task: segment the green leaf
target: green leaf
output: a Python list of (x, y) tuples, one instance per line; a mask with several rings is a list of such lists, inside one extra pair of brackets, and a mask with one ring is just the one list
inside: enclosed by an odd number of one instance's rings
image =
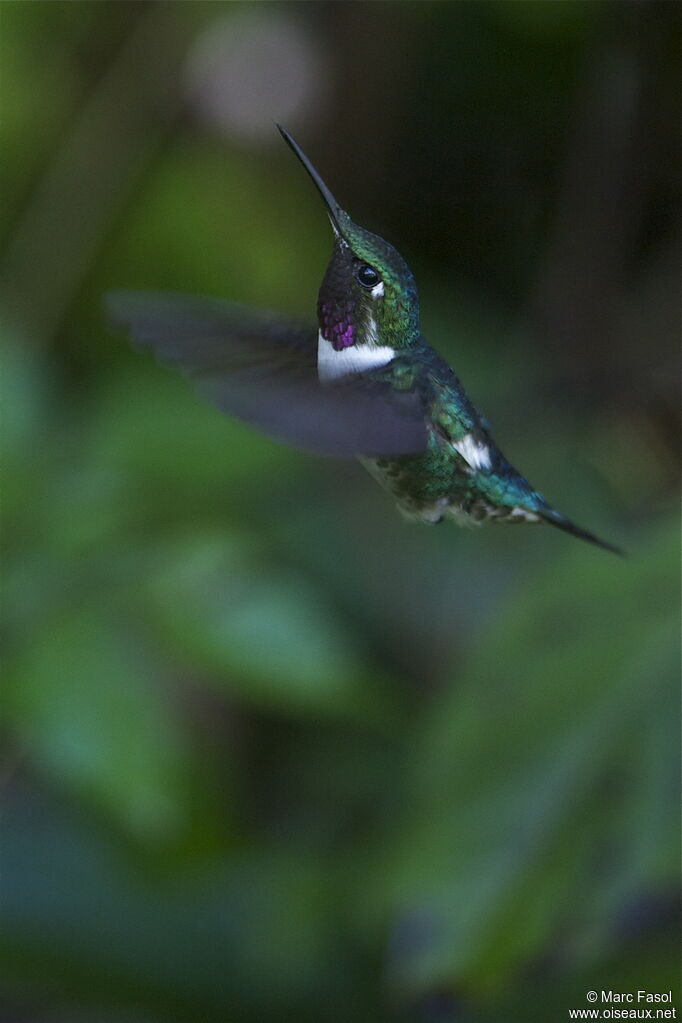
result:
[(279, 1016), (313, 1022), (324, 999), (331, 998), (327, 1019), (344, 1022), (354, 997), (350, 987), (354, 958), (340, 934), (335, 916), (332, 879), (324, 861), (306, 851), (257, 848), (192, 865), (192, 871), (167, 874), (140, 865), (102, 830), (89, 827), (87, 820), (62, 805), (55, 807), (36, 797), (11, 801), (6, 808), (3, 842), (3, 898), (0, 952), (4, 989), (92, 1009), (98, 1018), (112, 1019), (112, 1005), (153, 1019), (256, 1022)]
[(101, 463), (137, 475), (152, 501), (159, 503), (159, 492), (168, 493), (169, 487), (186, 498), (197, 487), (228, 497), (239, 487), (258, 479), (260, 475), (284, 472), (289, 464), (301, 456), (262, 436), (244, 424), (223, 415), (200, 399), (187, 381), (170, 368), (152, 365), (139, 354), (139, 364), (114, 378), (103, 392), (95, 421), (91, 448), (93, 464)]
[(677, 738), (666, 722), (674, 713), (679, 673), (676, 612), (677, 538), (666, 531), (654, 546), (626, 561), (604, 558), (587, 549), (572, 549), (562, 564), (517, 595), (456, 680), (425, 718), (411, 763), (412, 783), (407, 827), (388, 886), (389, 898), (397, 909), (401, 940), (392, 967), (393, 982), (400, 988), (426, 990), (448, 983), (483, 988), (500, 982), (550, 942), (559, 942), (567, 959), (599, 956), (627, 904), (642, 895), (675, 890), (677, 791), (673, 769), (677, 759)]
[(131, 626), (110, 620), (106, 607), (93, 605), (55, 614), (51, 622), (32, 638), (31, 645), (8, 666), (5, 702), (9, 725), (37, 768), (94, 806), (112, 814), (136, 839), (151, 841), (176, 835), (183, 828), (182, 783), (182, 747), (167, 705), (167, 700)]
[(37, 354), (21, 335), (0, 322), (0, 467), (3, 482), (2, 507), (3, 519), (8, 520), (26, 499), (27, 492), (35, 494), (43, 469), (41, 463), (45, 441), (48, 382), (45, 370)]
[(272, 567), (249, 551), (254, 542), (247, 537), (205, 534), (158, 549), (154, 566), (147, 571), (148, 609), (166, 648), (212, 674), (219, 686), (253, 703), (296, 712), (307, 711), (366, 716), (379, 708), (377, 688), (350, 632), (343, 626), (325, 596), (296, 574)]

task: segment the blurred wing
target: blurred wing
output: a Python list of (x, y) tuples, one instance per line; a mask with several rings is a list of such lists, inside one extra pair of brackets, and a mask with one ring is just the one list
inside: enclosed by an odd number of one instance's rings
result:
[(173, 364), (194, 380), (200, 392), (221, 410), (254, 425), (286, 443), (315, 453), (345, 457), (419, 453), (426, 449), (427, 435), (422, 402), (417, 392), (395, 392), (388, 383), (371, 379), (371, 374), (333, 387), (321, 387), (317, 373), (317, 330), (314, 326), (220, 300), (162, 293), (111, 292), (107, 297), (108, 314), (114, 326), (128, 329), (137, 347), (153, 350), (160, 361)]

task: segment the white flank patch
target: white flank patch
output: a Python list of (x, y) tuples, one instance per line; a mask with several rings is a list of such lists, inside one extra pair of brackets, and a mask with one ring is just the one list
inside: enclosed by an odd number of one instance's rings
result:
[(384, 296), (384, 285), (383, 281), (381, 281), (371, 289), (371, 295), (373, 299), (376, 299)]
[(379, 346), (368, 344), (355, 345), (338, 351), (334, 349), (331, 343), (319, 331), (318, 336), (318, 356), (317, 360), (318, 376), (322, 384), (334, 383), (346, 376), (364, 372), (386, 365), (395, 357), (395, 350), (388, 346)]
[(515, 505), (512, 509), (509, 515), (509, 519), (520, 519), (527, 522), (539, 522), (539, 516), (535, 513), (529, 511), (521, 507)]
[(471, 434), (467, 434), (457, 442), (453, 442), (453, 446), (465, 460), (471, 468), (475, 470), (484, 469), (489, 469), (491, 465), (490, 453), (487, 445), (479, 441)]

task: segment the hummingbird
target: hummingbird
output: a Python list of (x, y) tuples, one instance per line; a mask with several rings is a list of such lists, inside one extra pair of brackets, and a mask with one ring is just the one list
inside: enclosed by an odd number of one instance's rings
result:
[(278, 124), (278, 130), (307, 172), (325, 204), (333, 232), (333, 248), (318, 295), (317, 325), (223, 300), (160, 292), (111, 291), (106, 298), (112, 324), (128, 330), (136, 347), (153, 350), (159, 361), (179, 367), (217, 408), (292, 446), (319, 454), (359, 460), (394, 499), (406, 518), (433, 525), (447, 519), (466, 525), (499, 522), (545, 523), (618, 554), (619, 549), (570, 521), (554, 507), (506, 459), (494, 441), (488, 421), (476, 409), (453, 370), (421, 334), (418, 292), (411, 269), (391, 244), (351, 221), (294, 138)]

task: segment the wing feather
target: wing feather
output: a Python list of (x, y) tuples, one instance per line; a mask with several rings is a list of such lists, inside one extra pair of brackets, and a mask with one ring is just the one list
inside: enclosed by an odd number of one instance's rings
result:
[(317, 373), (317, 330), (314, 325), (215, 299), (162, 293), (111, 292), (107, 297), (107, 308), (112, 325), (128, 330), (136, 347), (152, 350), (161, 362), (175, 365), (194, 381), (200, 393), (220, 409), (255, 426), (275, 438), (308, 451), (341, 457), (413, 454), (425, 451), (427, 436), (422, 399), (416, 391), (396, 392), (387, 381), (374, 378), (369, 373), (332, 387), (321, 387)]

